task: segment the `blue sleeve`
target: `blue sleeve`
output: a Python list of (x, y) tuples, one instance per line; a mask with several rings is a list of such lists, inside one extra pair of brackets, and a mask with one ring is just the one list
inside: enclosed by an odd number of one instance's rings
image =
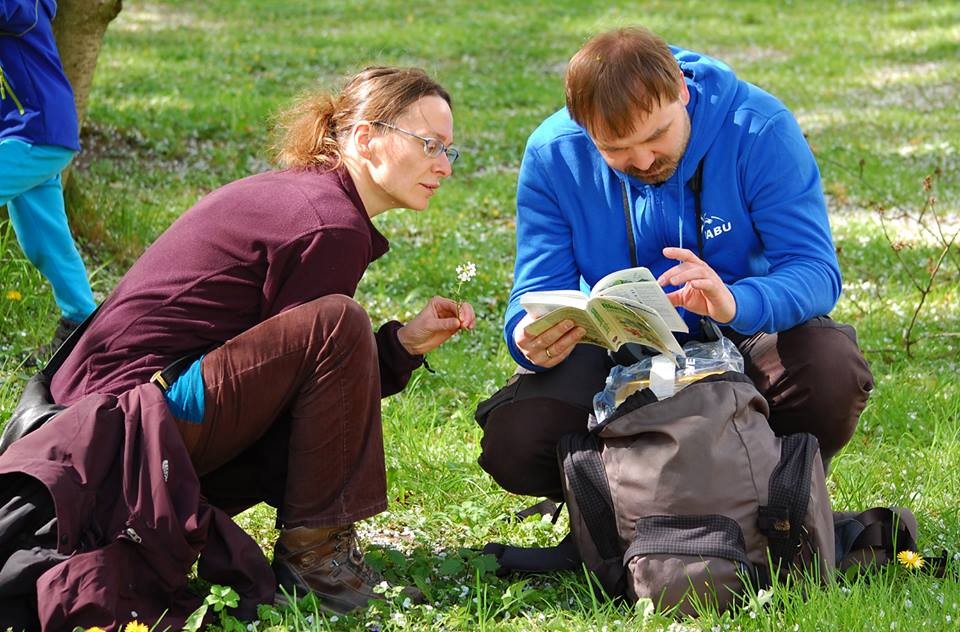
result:
[(0, 0), (0, 35), (9, 35), (20, 36), (32, 28), (38, 23), (40, 8), (40, 3), (36, 0)]
[(746, 334), (783, 331), (816, 316), (827, 314), (835, 305), (841, 290), (841, 276), (828, 220), (819, 171), (812, 153), (796, 121), (789, 112), (784, 111), (769, 120), (759, 134), (740, 169), (744, 179), (743, 188), (753, 224), (762, 242), (769, 269), (766, 275), (741, 279), (730, 286), (737, 303), (737, 313), (729, 325), (737, 331)]
[(517, 196), (517, 250), (514, 274), (514, 282), (505, 316), (504, 335), (510, 354), (518, 364), (532, 370), (542, 370), (542, 368), (529, 362), (516, 346), (513, 333), (516, 326), (526, 313), (519, 304), (520, 295), (533, 290), (578, 289), (580, 276), (573, 254), (573, 238), (570, 224), (564, 216), (558, 200), (557, 188), (537, 149), (533, 144), (528, 143), (519, 172)]

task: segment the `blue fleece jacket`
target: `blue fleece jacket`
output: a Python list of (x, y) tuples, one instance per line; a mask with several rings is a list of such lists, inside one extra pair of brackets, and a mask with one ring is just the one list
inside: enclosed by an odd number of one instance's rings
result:
[(0, 66), (4, 80), (4, 98), (0, 99), (0, 139), (16, 139), (35, 145), (55, 145), (78, 151), (79, 147), (77, 116), (72, 89), (65, 75), (52, 31), (52, 21), (57, 9), (55, 0), (0, 0)]
[[(831, 235), (818, 167), (796, 120), (780, 101), (757, 87), (739, 79), (726, 64), (694, 52), (673, 48), (691, 95), (687, 109), (691, 119), (691, 138), (676, 172), (668, 181), (653, 187), (608, 166), (583, 128), (571, 120), (565, 108), (550, 116), (530, 135), (519, 173), (517, 200), (517, 252), (513, 285), (505, 317), (505, 336), (511, 355), (520, 365), (536, 370), (516, 347), (512, 331), (525, 313), (518, 298), (529, 290), (588, 289), (606, 274), (632, 266), (620, 182), (626, 182), (638, 263), (658, 276), (678, 262), (663, 257), (662, 248), (673, 245), (697, 251), (695, 196), (688, 183), (703, 159), (703, 257), (729, 287), (736, 301), (736, 316), (727, 326), (742, 334), (782, 331), (833, 309), (841, 290), (841, 278)], [(693, 333), (699, 330), (699, 316), (680, 310)]]

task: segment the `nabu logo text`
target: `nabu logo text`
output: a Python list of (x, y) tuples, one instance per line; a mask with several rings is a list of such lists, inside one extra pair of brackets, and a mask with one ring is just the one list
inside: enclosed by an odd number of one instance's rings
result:
[(732, 223), (718, 216), (712, 215), (704, 216), (703, 223), (704, 238), (709, 239), (717, 237), (732, 230)]

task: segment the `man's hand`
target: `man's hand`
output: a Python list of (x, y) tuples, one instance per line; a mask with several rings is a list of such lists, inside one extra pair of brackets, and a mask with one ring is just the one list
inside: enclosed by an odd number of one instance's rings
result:
[(708, 317), (721, 324), (730, 322), (736, 314), (736, 301), (729, 289), (716, 272), (705, 262), (700, 259), (690, 250), (672, 247), (667, 247), (662, 250), (664, 257), (682, 262), (665, 272), (657, 279), (660, 286), (669, 285), (677, 286), (681, 288), (669, 294), (668, 298), (675, 307), (682, 307), (697, 314)]
[(453, 300), (435, 295), (428, 302), (424, 309), (408, 323), (396, 331), (398, 339), (403, 347), (412, 355), (423, 355), (436, 348), (461, 329), (473, 330), (476, 320), (474, 310), (470, 304), (465, 302), (458, 304)]
[(558, 323), (538, 336), (528, 335), (525, 331), (526, 326), (536, 319), (531, 315), (527, 313), (518, 323), (514, 330), (514, 338), (518, 348), (531, 363), (546, 368), (550, 368), (562, 362), (570, 353), (585, 333), (584, 328), (575, 326), (574, 322), (570, 320), (565, 320)]

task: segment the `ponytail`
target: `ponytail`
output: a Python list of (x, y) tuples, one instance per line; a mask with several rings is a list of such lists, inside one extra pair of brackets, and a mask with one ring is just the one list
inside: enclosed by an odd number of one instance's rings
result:
[(342, 161), (336, 125), (337, 105), (335, 96), (325, 93), (310, 93), (302, 96), (288, 109), (280, 113), (277, 118), (277, 138), (273, 148), (274, 159), (282, 166), (289, 168), (303, 168), (317, 164), (331, 170), (337, 168)]
[(451, 105), (450, 95), (419, 68), (369, 67), (346, 80), (340, 92), (336, 94), (315, 91), (303, 95), (288, 108), (277, 115), (272, 153), (276, 162), (286, 168), (305, 168), (317, 165), (327, 170), (337, 169), (343, 162), (343, 144), (353, 127), (362, 121), (382, 121), (391, 124), (414, 103), (425, 96), (439, 96)]

